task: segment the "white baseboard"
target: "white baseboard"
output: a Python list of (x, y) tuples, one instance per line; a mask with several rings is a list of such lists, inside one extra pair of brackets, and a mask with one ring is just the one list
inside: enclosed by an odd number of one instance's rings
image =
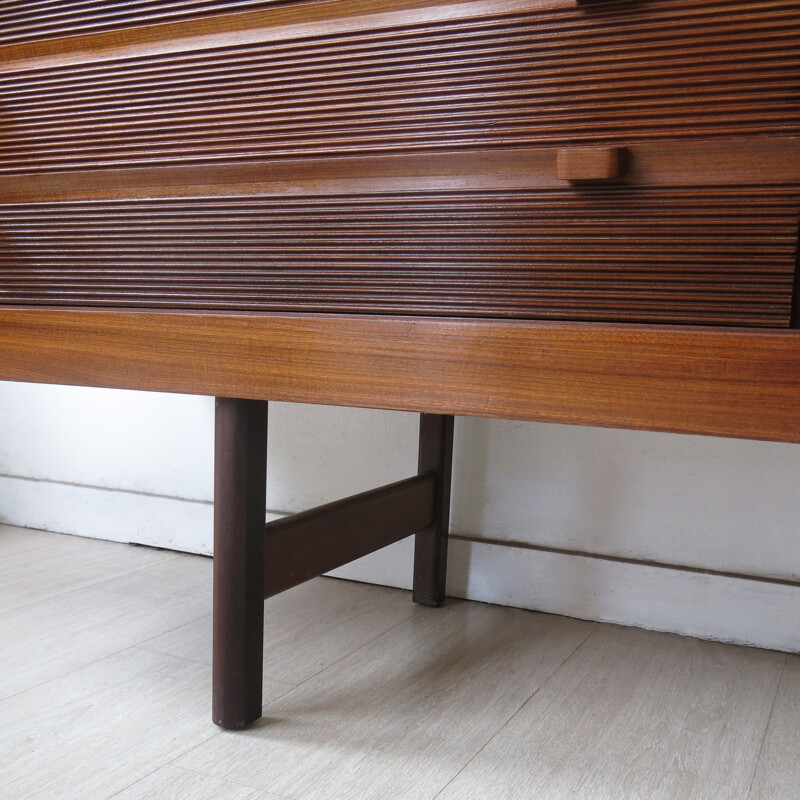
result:
[(65, 483), (0, 476), (0, 523), (121, 542), (129, 542), (206, 555), (211, 555), (213, 546), (213, 507), (211, 503), (186, 500), (134, 492), (120, 491)]
[[(448, 562), (448, 594), (457, 597), (547, 612), (582, 619), (607, 622), (785, 651), (800, 652), (800, 587), (668, 568), (623, 563), (594, 558), (452, 539)], [(413, 540), (407, 539), (332, 572), (334, 576), (410, 589), (413, 558)]]
[[(447, 590), (451, 596), (542, 611), (589, 620), (604, 621), (773, 649), (800, 652), (800, 586), (621, 562), (461, 539), (451, 540)], [(0, 523), (124, 542), (133, 542), (206, 555), (212, 552), (213, 506), (208, 503), (45, 481), (0, 477)], [(332, 576), (410, 589), (413, 540), (407, 539), (334, 571)]]

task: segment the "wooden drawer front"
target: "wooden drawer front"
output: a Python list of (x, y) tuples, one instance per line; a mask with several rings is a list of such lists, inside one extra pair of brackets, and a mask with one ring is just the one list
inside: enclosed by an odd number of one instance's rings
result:
[(0, 206), (0, 303), (12, 304), (224, 310), (340, 312), (779, 326), (789, 323), (800, 186), (787, 189), (728, 188), (704, 189), (631, 187), (510, 191), (399, 193), (377, 195), (78, 202)]
[(0, 45), (111, 30), (120, 30), (159, 22), (191, 20), (236, 11), (246, 11), (296, 3), (304, 0), (190, 0), (112, 0), (88, 3), (84, 0), (60, 0), (43, 5), (39, 2), (13, 0), (0, 9)]
[[(488, 15), (471, 16), (401, 25), (399, 12), (380, 27), (369, 28), (361, 17), (336, 23), (365, 29), (310, 35), (302, 21), (287, 28), (286, 37), (249, 45), (127, 58), (43, 68), (0, 73), (3, 123), (0, 174), (116, 166), (228, 162), (271, 158), (416, 152), (552, 143), (611, 142), (624, 145), (647, 139), (800, 133), (800, 100), (798, 96), (798, 43), (800, 39), (800, 2), (708, 2), (704, 0), (627, 1), (621, 2), (531, 4), (532, 9)], [(443, 14), (441, 6), (431, 6), (430, 13)]]

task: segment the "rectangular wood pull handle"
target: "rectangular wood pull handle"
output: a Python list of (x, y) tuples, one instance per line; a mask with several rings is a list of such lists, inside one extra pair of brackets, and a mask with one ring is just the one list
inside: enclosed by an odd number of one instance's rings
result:
[(557, 177), (562, 180), (573, 181), (586, 181), (609, 180), (621, 177), (624, 171), (623, 147), (575, 147), (559, 149), (557, 155)]

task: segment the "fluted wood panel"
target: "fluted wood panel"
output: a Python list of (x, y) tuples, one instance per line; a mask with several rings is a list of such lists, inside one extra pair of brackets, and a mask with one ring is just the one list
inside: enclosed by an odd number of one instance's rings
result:
[(554, 190), (410, 193), (353, 196), (236, 198), (181, 200), (73, 202), (0, 206), (0, 303), (181, 309), (377, 313), (780, 326), (789, 323), (800, 188), (652, 188), (617, 187)]
[(162, 22), (194, 19), (237, 11), (255, 10), (292, 3), (310, 2), (314, 0), (62, 0), (43, 0), (21, 3), (17, 0), (4, 0), (0, 5), (0, 45), (106, 30), (120, 30), (136, 26)]
[(532, 7), (528, 10), (435, 21), (305, 37), (299, 24), (288, 40), (6, 73), (0, 79), (0, 174), (133, 165), (227, 162), (293, 156), (437, 151), (464, 148), (591, 142), (629, 143), (663, 138), (737, 136), (753, 134), (800, 134), (800, 104), (798, 100), (798, 43), (800, 39), (800, 2), (701, 2), (697, 0), (626, 1)]
[[(800, 206), (799, 0), (330, 0), (320, 1), (92, 0), (0, 0), (0, 378), (33, 380), (605, 425), (800, 441), (797, 398), (800, 330), (763, 331), (790, 325)], [(598, 155), (614, 152), (614, 169), (599, 169)], [(605, 187), (580, 182), (597, 174), (611, 176)], [(711, 329), (712, 325), (752, 326), (747, 330)]]

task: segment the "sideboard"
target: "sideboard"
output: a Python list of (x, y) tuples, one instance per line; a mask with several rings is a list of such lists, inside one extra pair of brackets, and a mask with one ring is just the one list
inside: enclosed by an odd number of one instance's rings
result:
[[(797, 256), (800, 213), (800, 2), (711, 0), (171, 0), (104, 2), (0, 3), (0, 379), (216, 395), (214, 721), (225, 727), (242, 727), (260, 717), (264, 598), (405, 536), (416, 535), (414, 600), (436, 606), (444, 598), (453, 414), (800, 442), (800, 355)], [(419, 474), (395, 484), (264, 526), (267, 403), (272, 400), (410, 410), (421, 413)]]

